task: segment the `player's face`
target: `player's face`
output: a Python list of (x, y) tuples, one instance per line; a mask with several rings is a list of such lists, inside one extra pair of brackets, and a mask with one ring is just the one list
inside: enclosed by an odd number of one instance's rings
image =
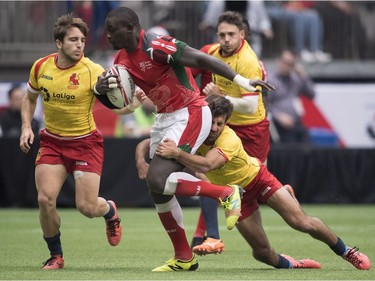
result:
[(57, 47), (59, 51), (66, 59), (74, 62), (80, 60), (83, 55), (84, 47), (85, 49), (86, 38), (82, 32), (77, 27), (73, 27), (69, 29), (68, 30), (64, 38), (63, 42), (62, 42), (58, 40), (56, 42)]
[(232, 55), (241, 45), (241, 43), (244, 38), (244, 31), (239, 29), (236, 25), (223, 22), (219, 24), (217, 31), (218, 41), (221, 47), (223, 55), (227, 55), (225, 56)]
[(222, 116), (215, 117), (212, 119), (212, 123), (211, 130), (209, 134), (204, 143), (208, 145), (213, 145), (218, 138), (221, 134), (225, 127), (226, 123), (225, 118), (227, 117), (224, 115), (220, 115)]
[(123, 48), (127, 50), (129, 50), (133, 45), (130, 43), (134, 41), (133, 32), (129, 32), (129, 26), (127, 26), (123, 24), (118, 21), (113, 17), (111, 17), (106, 19), (105, 26), (107, 34), (107, 38), (110, 43), (115, 50), (119, 50)]

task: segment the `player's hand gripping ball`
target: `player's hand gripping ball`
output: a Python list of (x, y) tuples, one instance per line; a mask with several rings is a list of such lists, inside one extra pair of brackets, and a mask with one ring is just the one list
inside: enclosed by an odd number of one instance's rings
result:
[(125, 107), (131, 103), (133, 99), (135, 91), (135, 86), (134, 82), (132, 78), (125, 67), (121, 65), (114, 65), (107, 71), (106, 76), (113, 75), (117, 75), (120, 81), (119, 83), (115, 77), (111, 77), (108, 79), (110, 91), (103, 95), (97, 95), (97, 97), (102, 104), (111, 109), (120, 109)]

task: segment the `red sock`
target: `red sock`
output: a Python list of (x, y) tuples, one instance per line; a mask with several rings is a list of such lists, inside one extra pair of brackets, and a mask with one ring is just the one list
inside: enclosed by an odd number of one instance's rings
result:
[(206, 231), (206, 227), (204, 218), (201, 210), (199, 217), (196, 229), (194, 233), (193, 237), (204, 237)]
[(222, 186), (203, 181), (190, 181), (183, 179), (178, 179), (178, 183), (176, 188), (175, 195), (192, 196), (204, 196), (209, 197), (215, 199), (221, 198), (222, 199), (232, 194), (233, 190), (230, 186)]
[(186, 260), (190, 260), (193, 255), (192, 253), (186, 237), (185, 230), (179, 226), (174, 217), (171, 211), (163, 213), (158, 213), (160, 219), (162, 223), (170, 238), (173, 245), (176, 259)]

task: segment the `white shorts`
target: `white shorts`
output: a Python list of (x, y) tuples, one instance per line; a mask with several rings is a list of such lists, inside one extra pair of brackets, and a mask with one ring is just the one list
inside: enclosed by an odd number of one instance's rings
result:
[(209, 107), (207, 106), (201, 107), (183, 108), (171, 113), (161, 113), (156, 115), (155, 123), (150, 132), (151, 139), (150, 150), (150, 156), (151, 160), (155, 153), (157, 144), (167, 138), (171, 139), (184, 151), (194, 154), (203, 143), (209, 134), (212, 126), (212, 115)]

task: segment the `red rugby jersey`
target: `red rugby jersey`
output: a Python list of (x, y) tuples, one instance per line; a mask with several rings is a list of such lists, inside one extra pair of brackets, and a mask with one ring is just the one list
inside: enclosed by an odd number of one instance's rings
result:
[(187, 44), (169, 36), (159, 36), (153, 33), (147, 33), (141, 29), (139, 43), (137, 49), (133, 52), (129, 53), (124, 49), (120, 50), (116, 55), (114, 63), (124, 65), (132, 77), (136, 85), (140, 87), (156, 106), (158, 113), (167, 113), (175, 111), (184, 107), (196, 106), (200, 107), (207, 104), (203, 96), (200, 96), (199, 90), (191, 73), (190, 69), (179, 64), (179, 60)]

